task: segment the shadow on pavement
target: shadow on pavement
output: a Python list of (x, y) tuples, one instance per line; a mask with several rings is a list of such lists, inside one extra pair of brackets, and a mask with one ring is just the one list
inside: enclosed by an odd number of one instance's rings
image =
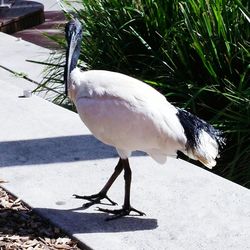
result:
[[(74, 136), (67, 136), (47, 138), (27, 140), (12, 141), (8, 141), (0, 142), (0, 167), (21, 166), (27, 165), (42, 164), (58, 163), (63, 162), (70, 162), (88, 160), (102, 159), (118, 157), (116, 150), (112, 147), (108, 146), (97, 140), (94, 136), (90, 135), (76, 135)], [(132, 155), (141, 156), (146, 154), (137, 152)]]
[(149, 218), (145, 216), (129, 216), (115, 220), (107, 221), (105, 220), (109, 215), (105, 213), (99, 212), (94, 213), (88, 212), (84, 209), (80, 210), (79, 209), (73, 210), (65, 210), (41, 208), (36, 208), (35, 210), (36, 212), (52, 221), (62, 228), (67, 232), (71, 234), (88, 233), (97, 233), (118, 232), (141, 231), (148, 230), (152, 230), (158, 227), (157, 219)]

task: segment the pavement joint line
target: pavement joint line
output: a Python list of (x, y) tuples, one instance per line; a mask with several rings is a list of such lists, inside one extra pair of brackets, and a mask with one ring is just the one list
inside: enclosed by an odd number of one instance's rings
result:
[(1, 68), (7, 71), (20, 78), (22, 78), (31, 82), (39, 86), (40, 85), (39, 83), (24, 75), (21, 74), (26, 72), (18, 72), (10, 69), (2, 65), (0, 65)]
[[(41, 84), (34, 80), (24, 75), (20, 75), (23, 73), (15, 71), (8, 68), (2, 65), (0, 65), (0, 69), (1, 68), (11, 73), (15, 76), (19, 78), (22, 78), (28, 81), (37, 85), (38, 87), (42, 85), (43, 84)], [(47, 89), (45, 90), (51, 91), (57, 94), (63, 94), (57, 91), (52, 88), (46, 86), (42, 86)], [(25, 60), (28, 62), (34, 62), (35, 64), (35, 61), (29, 60)], [(33, 89), (32, 93), (34, 91)]]

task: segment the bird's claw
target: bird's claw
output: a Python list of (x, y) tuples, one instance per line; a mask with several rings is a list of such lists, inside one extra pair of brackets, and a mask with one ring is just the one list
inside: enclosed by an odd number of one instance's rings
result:
[(113, 214), (113, 216), (109, 217), (106, 219), (107, 221), (117, 219), (123, 217), (127, 215), (130, 215), (131, 212), (133, 212), (137, 213), (138, 216), (142, 216), (146, 215), (146, 214), (132, 207), (119, 209), (114, 210), (108, 209), (106, 209), (98, 207), (98, 211), (104, 212), (106, 213)]
[[(88, 203), (84, 204), (83, 205), (84, 208), (88, 208), (93, 205), (96, 204), (113, 205), (117, 205), (117, 203), (110, 199), (106, 194), (99, 193), (97, 194), (96, 194), (88, 196), (82, 196), (74, 194), (73, 196), (77, 199), (84, 199), (89, 201)], [(110, 203), (106, 204), (107, 203), (101, 203), (102, 198), (103, 199), (107, 199)]]

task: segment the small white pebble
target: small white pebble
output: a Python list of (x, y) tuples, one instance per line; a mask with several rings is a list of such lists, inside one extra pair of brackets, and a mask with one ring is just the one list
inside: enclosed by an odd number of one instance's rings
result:
[(32, 91), (31, 90), (27, 90), (27, 89), (23, 91), (23, 96), (28, 98), (29, 97), (33, 96), (32, 95)]

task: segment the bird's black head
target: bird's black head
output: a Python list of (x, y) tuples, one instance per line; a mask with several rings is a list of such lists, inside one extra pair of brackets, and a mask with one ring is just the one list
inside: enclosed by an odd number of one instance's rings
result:
[(66, 24), (65, 29), (65, 37), (67, 42), (66, 61), (64, 74), (65, 90), (67, 96), (68, 88), (70, 72), (76, 67), (77, 63), (80, 53), (81, 42), (82, 36), (82, 26), (78, 19), (73, 19)]
[(80, 39), (81, 41), (82, 35), (82, 26), (78, 19), (71, 19), (65, 26), (65, 37), (67, 41), (69, 47), (71, 43), (71, 41), (72, 39), (76, 41)]

